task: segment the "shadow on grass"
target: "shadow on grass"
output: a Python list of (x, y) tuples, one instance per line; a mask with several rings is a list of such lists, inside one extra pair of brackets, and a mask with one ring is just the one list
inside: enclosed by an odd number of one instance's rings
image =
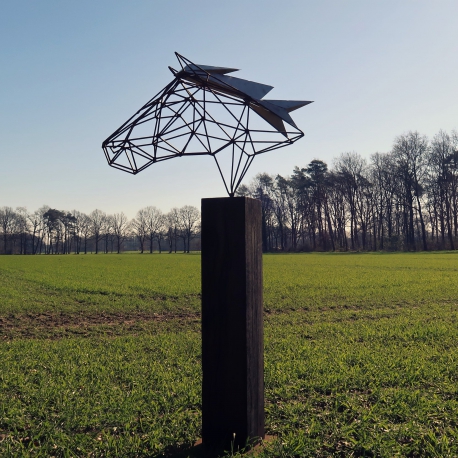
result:
[[(201, 438), (193, 445), (168, 446), (161, 454), (154, 455), (154, 458), (212, 458), (228, 456), (233, 456), (232, 452), (226, 448), (210, 448), (204, 447)], [(269, 436), (264, 437), (266, 438), (260, 442), (256, 441), (251, 447), (249, 446), (237, 450), (237, 456), (241, 455), (245, 456), (256, 456), (264, 447), (266, 445), (274, 440), (276, 436)]]
[[(154, 456), (154, 458), (206, 458), (211, 456), (215, 457), (219, 455), (217, 454), (212, 455), (205, 451), (202, 442), (198, 441), (193, 445), (174, 445), (166, 447), (164, 451)], [(220, 452), (221, 455), (224, 452)]]

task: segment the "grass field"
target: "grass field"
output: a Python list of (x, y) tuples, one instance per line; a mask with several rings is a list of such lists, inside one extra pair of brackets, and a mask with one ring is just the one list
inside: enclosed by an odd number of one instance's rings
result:
[[(200, 437), (200, 255), (152, 255), (124, 254), (120, 255), (0, 256), (0, 456), (80, 457), (87, 456), (124, 457), (188, 456), (197, 453), (189, 447)], [(322, 254), (265, 255), (264, 260), (266, 425), (268, 434), (276, 437), (260, 452), (264, 457), (392, 456), (458, 456), (458, 253), (384, 254)]]

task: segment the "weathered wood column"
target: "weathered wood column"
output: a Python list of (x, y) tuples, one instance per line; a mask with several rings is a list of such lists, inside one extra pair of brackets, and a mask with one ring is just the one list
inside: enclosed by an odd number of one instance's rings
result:
[(246, 197), (202, 199), (202, 361), (203, 375), (202, 398), (202, 439), (205, 447), (229, 447), (233, 440), (237, 446), (245, 446), (247, 439), (264, 438), (263, 330), (262, 254), (261, 201)]

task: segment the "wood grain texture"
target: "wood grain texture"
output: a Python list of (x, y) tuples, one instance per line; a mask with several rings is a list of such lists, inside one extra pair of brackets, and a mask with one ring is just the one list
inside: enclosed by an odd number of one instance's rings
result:
[(263, 327), (262, 258), (261, 201), (244, 197), (206, 199), (202, 199), (202, 364), (203, 370), (202, 415), (202, 437), (205, 446), (226, 447), (235, 439), (235, 445), (245, 445), (247, 439), (264, 438)]

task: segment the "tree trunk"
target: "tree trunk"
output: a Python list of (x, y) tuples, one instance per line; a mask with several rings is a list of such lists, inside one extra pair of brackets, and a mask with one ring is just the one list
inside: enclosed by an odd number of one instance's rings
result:
[(426, 230), (422, 212), (420, 200), (417, 191), (417, 199), (418, 211), (420, 219), (421, 229), (422, 233), (423, 249), (424, 251), (428, 251), (427, 241), (426, 236)]

